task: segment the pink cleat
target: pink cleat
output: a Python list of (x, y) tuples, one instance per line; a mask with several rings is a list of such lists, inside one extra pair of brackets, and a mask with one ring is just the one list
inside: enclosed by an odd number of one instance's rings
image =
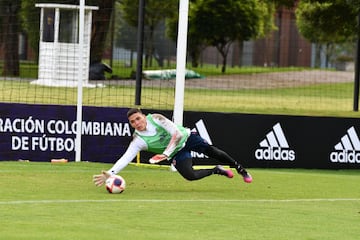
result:
[(223, 175), (229, 178), (233, 178), (234, 174), (233, 173), (230, 169), (226, 169), (221, 166), (222, 165), (217, 165), (214, 170), (215, 175), (216, 174)]
[(245, 168), (239, 167), (238, 166), (237, 171), (243, 178), (244, 182), (249, 183), (251, 183), (253, 179), (252, 180), (252, 176), (244, 169)]
[(249, 183), (251, 183), (253, 179), (252, 180), (252, 176), (248, 173), (247, 173), (243, 175), (242, 174), (244, 182)]

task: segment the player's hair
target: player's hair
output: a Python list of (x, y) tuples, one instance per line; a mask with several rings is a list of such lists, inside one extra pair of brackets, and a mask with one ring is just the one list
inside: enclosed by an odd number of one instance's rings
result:
[(132, 115), (136, 113), (141, 113), (142, 115), (142, 112), (140, 108), (132, 108), (128, 110), (127, 115), (128, 118)]

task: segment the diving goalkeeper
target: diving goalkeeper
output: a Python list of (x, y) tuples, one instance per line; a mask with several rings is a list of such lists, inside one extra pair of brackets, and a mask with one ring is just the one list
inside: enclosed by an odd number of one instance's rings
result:
[(102, 171), (101, 174), (93, 176), (93, 180), (96, 186), (102, 186), (109, 176), (117, 174), (131, 162), (136, 156), (138, 152), (145, 150), (155, 154), (149, 161), (152, 165), (166, 160), (170, 161), (180, 174), (189, 181), (198, 180), (213, 174), (223, 175), (231, 179), (234, 175), (231, 169), (225, 169), (220, 164), (210, 169), (194, 169), (192, 160), (191, 151), (204, 154), (218, 160), (222, 163), (231, 166), (235, 166), (236, 171), (240, 174), (246, 183), (252, 183), (252, 176), (246, 171), (240, 163), (232, 158), (225, 152), (207, 142), (196, 132), (190, 131), (190, 129), (177, 125), (167, 118), (160, 114), (155, 113), (146, 115), (138, 108), (132, 108), (126, 113), (130, 124), (135, 129), (133, 138), (126, 151), (108, 171)]

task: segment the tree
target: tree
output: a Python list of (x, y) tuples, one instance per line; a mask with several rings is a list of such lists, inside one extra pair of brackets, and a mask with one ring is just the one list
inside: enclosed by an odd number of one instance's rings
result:
[(115, 0), (99, 0), (95, 1), (91, 1), (99, 7), (99, 10), (94, 12), (92, 30), (91, 42), (90, 55), (90, 63), (94, 63), (101, 62), (106, 45), (107, 34), (108, 34), (111, 21), (111, 17), (114, 9), (115, 4)]
[(129, 67), (133, 67), (133, 54), (137, 49), (137, 41), (136, 43), (137, 35), (137, 28), (133, 27), (128, 24), (127, 23), (122, 16), (122, 12), (119, 3), (116, 4), (116, 9), (115, 13), (117, 17), (116, 16), (115, 33), (115, 45), (122, 48), (126, 49), (130, 51), (130, 58)]
[(261, 33), (262, 13), (258, 3), (256, 0), (243, 1), (225, 0), (221, 1), (213, 0), (202, 0), (197, 2), (196, 6), (194, 8), (193, 15), (190, 22), (196, 30), (198, 37), (202, 38), (207, 44), (215, 47), (221, 55), (223, 59), (221, 72), (224, 73), (226, 71), (227, 57), (230, 47), (235, 41), (244, 41), (259, 36)]
[(352, 36), (356, 35), (357, 31), (357, 20), (358, 12), (355, 7), (342, 0), (332, 1), (310, 1), (303, 0), (305, 1), (301, 1), (296, 11), (297, 23), (299, 30), (303, 36), (311, 41), (317, 40), (322, 42), (326, 41), (341, 42)]
[[(152, 65), (151, 62), (153, 56), (158, 60), (160, 66), (162, 65), (161, 58), (158, 58), (159, 55), (155, 46), (156, 30), (162, 27), (162, 23), (168, 18), (172, 16), (176, 13), (177, 9), (177, 4), (178, 0), (168, 0), (164, 1), (154, 0), (147, 0), (145, 4), (145, 16), (144, 20), (145, 30), (145, 47), (144, 45), (145, 53), (145, 66), (148, 67)], [(137, 0), (121, 0), (122, 10), (122, 15), (125, 20), (130, 26), (134, 27), (138, 27), (138, 11), (139, 5)], [(161, 38), (161, 36), (158, 37)]]
[[(199, 58), (202, 51), (202, 50), (206, 48), (206, 44), (203, 38), (202, 39), (198, 33), (197, 35), (197, 30), (194, 24), (192, 24), (192, 20), (194, 15), (194, 11), (196, 4), (196, 0), (193, 0), (189, 2), (189, 12), (187, 40), (187, 52), (189, 55), (191, 60), (192, 66), (193, 67), (198, 67), (199, 63)], [(172, 17), (167, 19), (167, 33), (166, 33), (169, 38), (175, 42), (177, 41), (178, 27), (178, 20), (179, 16), (177, 11), (177, 13), (172, 16)]]
[(1, 36), (2, 38), (0, 42), (3, 46), (4, 54), (4, 65), (2, 75), (7, 76), (19, 76), (20, 72), (19, 67), (19, 58), (18, 51), (20, 27), (20, 22), (19, 13), (21, 5), (21, 0), (2, 0), (0, 3), (1, 9), (0, 7), (1, 24)]
[[(244, 30), (247, 24), (252, 24), (256, 22), (253, 34), (250, 38), (254, 39), (266, 36), (274, 30), (275, 30), (274, 19), (274, 15), (276, 7), (284, 6), (287, 7), (293, 7), (296, 1), (292, 0), (271, 0), (241, 1), (216, 1), (190, 0), (189, 11), (188, 42), (187, 50), (192, 62), (192, 67), (197, 67), (201, 51), (209, 45), (213, 45), (207, 39), (203, 37), (203, 31), (205, 31), (201, 24), (210, 28), (209, 36), (213, 35), (211, 31), (216, 32), (216, 35), (225, 34), (224, 37), (228, 37), (229, 33), (233, 33), (235, 29), (239, 29), (240, 25)], [(174, 41), (176, 41), (177, 37), (178, 15), (176, 15), (168, 21), (168, 28), (167, 35)], [(238, 42), (242, 47), (242, 41), (247, 40), (248, 39), (240, 35), (241, 29), (239, 33), (240, 39), (231, 40), (223, 50), (226, 50), (226, 47), (230, 47), (234, 42)], [(203, 17), (199, 15), (198, 10), (204, 8), (209, 12), (202, 11), (206, 19), (201, 22), (193, 22), (198, 20)], [(254, 15), (255, 13), (255, 18), (251, 20), (240, 23), (241, 19), (247, 19)], [(239, 7), (233, 7), (233, 6), (243, 5), (244, 11), (239, 11)], [(221, 6), (226, 9), (217, 10), (217, 5)], [(218, 29), (224, 29), (218, 26), (223, 26), (228, 30), (218, 31)], [(251, 4), (253, 4), (254, 8), (245, 8)], [(230, 20), (229, 21), (230, 15), (234, 21)], [(222, 70), (225, 70), (226, 62)], [(240, 18), (237, 17), (239, 13)], [(228, 54), (224, 51), (222, 52)]]
[(266, 2), (270, 3), (275, 4), (276, 7), (285, 7), (290, 8), (294, 7), (296, 3), (300, 1), (301, 0), (264, 0), (264, 2)]
[(326, 48), (327, 61), (329, 60), (332, 53), (335, 48), (335, 44), (344, 43), (345, 41), (352, 40), (357, 36), (358, 28), (357, 19), (359, 12), (359, 7), (360, 3), (355, 1), (331, 0), (313, 1), (315, 0), (305, 0), (300, 2), (296, 11), (298, 29), (303, 36), (310, 41), (317, 44), (316, 62), (316, 66), (319, 66), (320, 58), (320, 47), (325, 44)]

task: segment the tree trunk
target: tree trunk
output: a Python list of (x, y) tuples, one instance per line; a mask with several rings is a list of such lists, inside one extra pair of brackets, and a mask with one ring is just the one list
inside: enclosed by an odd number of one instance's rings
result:
[(221, 55), (223, 59), (222, 60), (222, 68), (221, 72), (224, 73), (225, 73), (226, 69), (227, 61), (227, 56), (229, 52), (230, 47), (232, 44), (232, 42), (227, 42), (229, 43), (222, 44), (218, 46), (215, 47), (219, 50), (218, 51)]
[(321, 51), (322, 45), (317, 43), (315, 47), (316, 51), (315, 49), (315, 60), (314, 67), (319, 68), (321, 65)]
[(152, 60), (154, 52), (154, 38), (155, 28), (154, 26), (150, 26), (149, 29), (148, 38), (145, 39), (146, 42), (145, 47), (146, 45), (145, 50), (146, 54), (145, 61), (145, 67), (152, 67)]
[(222, 69), (221, 72), (224, 73), (226, 72), (227, 59), (227, 55), (222, 55), (223, 59), (222, 65)]
[(199, 59), (200, 55), (199, 51), (193, 49), (192, 51), (191, 49), (189, 56), (190, 54), (191, 59), (192, 67), (197, 68), (199, 65)]
[(111, 21), (111, 17), (114, 8), (115, 0), (103, 0), (98, 2), (99, 10), (95, 11), (94, 10), (92, 29), (91, 45), (90, 62), (91, 63), (101, 62), (102, 60), (103, 53), (105, 49), (106, 45), (106, 40), (107, 34), (109, 30)]
[(225, 73), (226, 69), (227, 61), (227, 52), (223, 50), (225, 49), (221, 48), (218, 48), (219, 52), (222, 57), (222, 62), (221, 73)]
[(4, 14), (3, 19), (3, 31), (2, 35), (4, 39), (3, 38), (4, 50), (4, 66), (2, 74), (4, 76), (19, 76), (20, 72), (19, 67), (19, 56), (18, 52), (19, 38), (18, 33), (19, 35), (19, 20), (18, 13), (20, 9), (20, 1), (8, 1), (3, 10)]

